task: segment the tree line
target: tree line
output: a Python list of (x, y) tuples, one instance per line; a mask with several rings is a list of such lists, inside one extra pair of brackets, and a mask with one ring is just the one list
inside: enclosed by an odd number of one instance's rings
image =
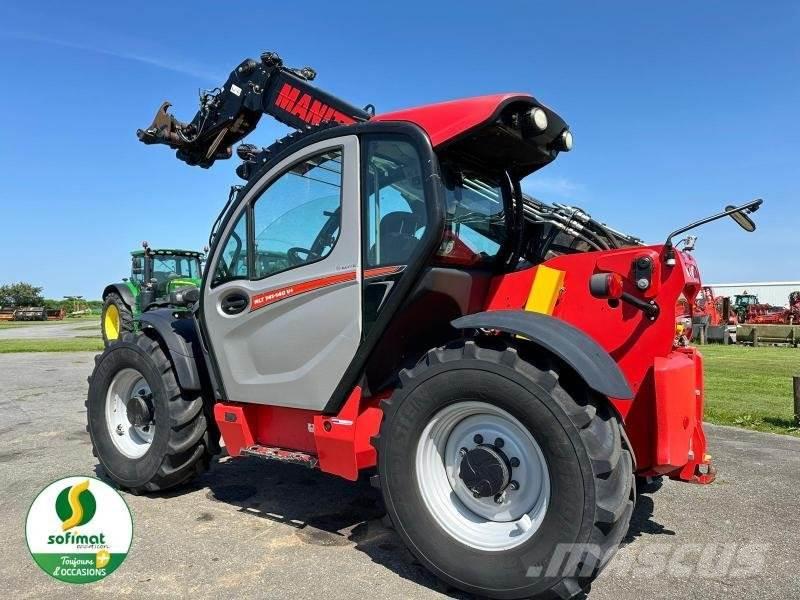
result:
[[(58, 309), (63, 308), (68, 311), (74, 309), (74, 301), (67, 299), (49, 299), (44, 297), (42, 293), (44, 288), (26, 282), (8, 283), (0, 286), (0, 307), (39, 307), (43, 306), (48, 309)], [(98, 309), (102, 308), (102, 300), (82, 300), (81, 302), (93, 309)]]

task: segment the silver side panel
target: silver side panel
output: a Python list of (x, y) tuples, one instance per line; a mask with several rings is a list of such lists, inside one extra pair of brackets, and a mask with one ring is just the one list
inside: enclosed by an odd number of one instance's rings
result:
[[(342, 212), (340, 236), (329, 256), (321, 261), (282, 272), (258, 281), (232, 281), (211, 289), (204, 289), (204, 319), (227, 395), (226, 400), (318, 410), (325, 406), (357, 350), (361, 336), (361, 288), (359, 144), (357, 136), (347, 136), (318, 143), (307, 147), (283, 161), (264, 176), (240, 205), (237, 215), (243, 211), (246, 204), (289, 166), (307, 157), (335, 147), (343, 147), (342, 182)], [(227, 315), (220, 310), (220, 301), (233, 291), (240, 291), (252, 299), (275, 291), (284, 290), (284, 299), (232, 316)], [(310, 282), (318, 285), (332, 279), (340, 281), (291, 296)], [(225, 244), (218, 244), (210, 265), (213, 270)], [(236, 221), (235, 216), (219, 237), (224, 241)]]

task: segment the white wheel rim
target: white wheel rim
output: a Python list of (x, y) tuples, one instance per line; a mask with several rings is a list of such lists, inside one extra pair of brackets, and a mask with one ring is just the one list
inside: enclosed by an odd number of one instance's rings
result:
[(143, 375), (134, 368), (125, 368), (116, 374), (108, 388), (105, 413), (108, 430), (112, 441), (116, 448), (128, 458), (140, 458), (148, 451), (153, 440), (155, 432), (155, 424), (142, 427), (132, 425), (127, 418), (127, 406), (130, 399), (138, 395), (151, 395), (151, 390)]
[[(434, 416), (423, 431), (417, 447), (415, 462), (418, 486), (425, 505), (437, 522), (447, 533), (460, 542), (474, 548), (487, 551), (502, 551), (518, 546), (532, 537), (540, 527), (548, 507), (550, 492), (550, 479), (544, 455), (531, 433), (514, 417), (504, 410), (488, 403), (473, 401), (464, 401), (445, 407)], [(511, 469), (511, 479), (519, 484), (517, 489), (506, 488), (502, 502), (498, 504), (494, 498), (475, 498), (458, 475), (462, 448), (472, 449), (476, 447), (475, 434), (482, 435), (484, 443), (493, 444), (498, 437), (503, 440), (502, 452), (510, 459), (517, 458), (520, 464)]]

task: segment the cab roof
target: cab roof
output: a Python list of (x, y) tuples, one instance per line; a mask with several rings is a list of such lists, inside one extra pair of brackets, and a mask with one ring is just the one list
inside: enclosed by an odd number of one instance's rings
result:
[(531, 95), (522, 93), (506, 93), (466, 98), (436, 103), (379, 114), (373, 117), (372, 121), (407, 121), (415, 124), (425, 131), (435, 148), (495, 119), (506, 105), (516, 101), (532, 104), (538, 104)]
[[(403, 121), (415, 124), (424, 131), (437, 151), (447, 148), (448, 153), (468, 158), (475, 162), (502, 170), (507, 170), (521, 178), (553, 161), (563, 148), (558, 141), (569, 127), (561, 117), (529, 94), (521, 93), (506, 93), (467, 98), (404, 109), (376, 115), (369, 121)], [(547, 124), (545, 130), (533, 130), (525, 124), (525, 115), (534, 108), (541, 108), (547, 115)]]

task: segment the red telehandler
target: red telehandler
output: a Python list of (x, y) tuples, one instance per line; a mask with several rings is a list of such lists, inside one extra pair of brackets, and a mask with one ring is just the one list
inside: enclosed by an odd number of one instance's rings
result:
[(584, 592), (613, 555), (628, 528), (635, 501), (635, 476), (665, 476), (685, 482), (710, 483), (714, 477), (704, 435), (702, 358), (695, 348), (674, 346), (677, 298), (693, 297), (702, 284), (694, 258), (674, 247), (673, 237), (728, 214), (749, 230), (760, 199), (725, 211), (672, 232), (664, 244), (648, 246), (601, 223), (578, 209), (539, 202), (522, 195), (519, 181), (572, 148), (572, 135), (564, 119), (530, 95), (519, 93), (470, 98), (376, 115), (371, 107), (361, 110), (312, 86), (313, 69), (287, 69), (275, 53), (237, 65), (221, 89), (201, 95), (200, 110), (188, 124), (176, 120), (163, 104), (151, 127), (137, 133), (145, 144), (169, 144), (186, 163), (207, 167), (222, 158), (268, 114), (298, 130), (267, 148), (239, 145), (241, 187), (235, 186), (212, 231), (208, 262), (200, 288), (173, 300), (191, 310), (154, 309), (141, 315), (141, 330), (114, 342), (97, 359), (87, 398), (88, 429), (101, 466), (116, 483), (138, 494), (179, 486), (207, 467), (223, 439), (228, 455), (292, 462), (351, 480), (369, 472), (400, 538), (429, 570), (456, 588), (495, 598), (572, 598)]

